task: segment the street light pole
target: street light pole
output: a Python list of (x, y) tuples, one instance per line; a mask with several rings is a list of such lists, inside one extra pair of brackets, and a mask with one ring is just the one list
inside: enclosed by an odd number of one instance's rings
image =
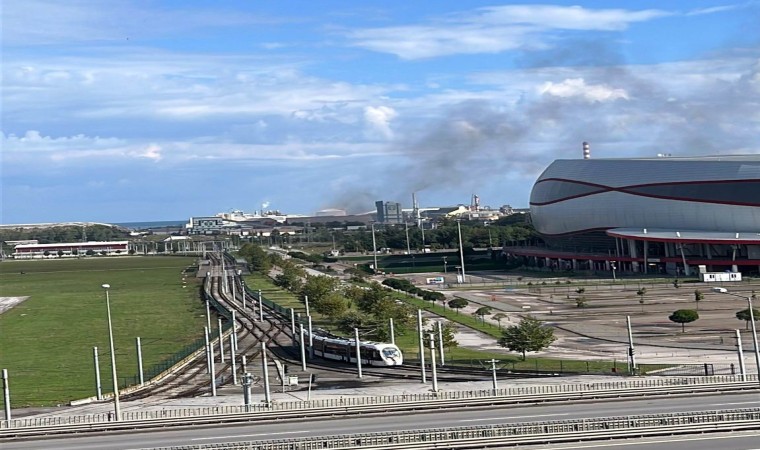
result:
[(113, 385), (114, 401), (114, 407), (115, 421), (120, 421), (121, 417), (119, 399), (118, 382), (116, 366), (114, 344), (112, 328), (112, 323), (110, 307), (110, 299), (109, 294), (110, 284), (104, 284), (101, 287), (105, 289), (107, 308), (107, 314), (109, 337)]
[(377, 253), (376, 243), (375, 232), (375, 224), (373, 221), (371, 225), (372, 235), (373, 251), (374, 263), (373, 270), (376, 274), (378, 272)]
[(748, 306), (750, 319), (754, 350), (757, 372), (758, 381), (760, 382), (760, 350), (758, 347), (758, 340), (757, 333), (754, 316), (752, 301), (752, 296), (745, 296), (728, 292), (722, 292), (724, 293), (733, 296), (746, 299)]
[(405, 224), (405, 229), (407, 245), (407, 254), (411, 254), (410, 244), (409, 237), (408, 223), (406, 221)]
[(464, 257), (462, 243), (462, 239), (460, 222), (458, 219), (457, 224), (458, 232), (459, 244), (460, 256), (461, 264), (462, 278), (462, 282), (464, 283), (466, 282), (466, 278), (464, 261)]

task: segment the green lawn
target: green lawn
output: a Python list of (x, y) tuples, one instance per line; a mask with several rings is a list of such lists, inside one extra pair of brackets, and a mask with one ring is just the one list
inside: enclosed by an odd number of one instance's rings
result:
[(14, 408), (60, 404), (95, 395), (95, 377), (93, 365), (93, 347), (98, 346), (101, 378), (104, 394), (112, 390), (105, 293), (102, 284), (110, 284), (110, 298), (118, 375), (121, 385), (132, 381), (137, 374), (136, 337), (140, 336), (145, 371), (202, 336), (205, 319), (205, 307), (199, 299), (199, 283), (190, 272), (183, 282), (183, 270), (195, 263), (195, 258), (160, 256), (156, 257), (140, 257), (92, 258), (38, 261), (3, 261), (0, 265), (0, 297), (29, 296), (27, 300), (0, 315), (0, 368), (9, 369), (11, 403)]

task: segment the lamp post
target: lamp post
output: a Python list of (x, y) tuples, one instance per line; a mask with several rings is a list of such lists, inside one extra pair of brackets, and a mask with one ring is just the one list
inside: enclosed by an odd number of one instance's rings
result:
[(375, 224), (376, 223), (372, 222), (371, 227), (372, 233), (373, 253), (374, 263), (373, 270), (376, 274), (378, 272), (377, 253), (375, 234)]
[(746, 299), (748, 305), (751, 327), (756, 364), (758, 381), (760, 382), (760, 351), (758, 348), (758, 340), (753, 309), (752, 300), (752, 296), (745, 296), (725, 291), (725, 289), (721, 290), (717, 290), (723, 288), (713, 288), (719, 292), (724, 293), (728, 295)]
[(461, 265), (462, 283), (466, 282), (466, 278), (464, 262), (464, 256), (462, 243), (462, 239), (460, 222), (458, 219), (457, 223), (458, 233), (459, 245)]
[(119, 397), (117, 373), (116, 366), (114, 344), (112, 328), (109, 293), (110, 285), (104, 283), (101, 287), (105, 289), (106, 296), (108, 325), (112, 373), (114, 400), (114, 406), (115, 420), (119, 422), (121, 417), (120, 410)]

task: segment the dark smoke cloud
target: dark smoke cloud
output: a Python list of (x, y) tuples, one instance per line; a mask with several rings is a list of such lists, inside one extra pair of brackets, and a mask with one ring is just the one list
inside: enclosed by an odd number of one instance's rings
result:
[[(561, 40), (549, 51), (522, 55), (517, 61), (524, 69), (534, 74), (538, 85), (541, 80), (559, 83), (576, 78), (582, 79), (587, 86), (602, 86), (626, 91), (627, 97), (613, 100), (594, 101), (578, 96), (529, 95), (517, 104), (507, 104), (499, 99), (463, 101), (440, 112), (440, 118), (415, 127), (407, 127), (392, 147), (406, 156), (407, 165), (386, 178), (383, 187), (367, 193), (365, 200), (371, 206), (370, 198), (408, 202), (412, 192), (464, 186), (523, 182), (527, 174), (536, 176), (553, 160), (559, 158), (581, 158), (581, 141), (592, 142), (592, 157), (652, 157), (660, 153), (682, 156), (746, 153), (760, 153), (760, 49), (755, 45), (741, 51), (707, 56), (700, 60), (682, 62), (695, 75), (684, 79), (685, 86), (674, 85), (667, 68), (649, 67), (650, 74), (635, 66), (626, 66), (617, 35), (611, 34), (606, 41)], [(760, 42), (758, 30), (742, 42)], [(718, 76), (719, 72), (740, 74), (736, 77)], [(662, 79), (652, 75), (662, 69)]]

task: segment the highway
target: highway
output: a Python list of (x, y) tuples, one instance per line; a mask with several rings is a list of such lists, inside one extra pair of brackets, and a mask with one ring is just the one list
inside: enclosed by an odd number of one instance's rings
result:
[[(3, 450), (54, 448), (68, 450), (87, 449), (126, 450), (187, 445), (213, 444), (244, 441), (309, 437), (331, 435), (452, 427), (461, 427), (524, 422), (551, 421), (647, 414), (662, 414), (679, 412), (760, 407), (760, 393), (700, 396), (564, 404), (560, 405), (480, 409), (463, 409), (400, 415), (387, 415), (302, 422), (286, 422), (185, 428), (168, 431), (132, 431), (128, 434), (98, 434), (39, 440), (2, 443)], [(735, 433), (722, 435), (708, 435), (594, 443), (575, 444), (564, 447), (558, 445), (551, 448), (591, 448), (680, 449), (687, 448), (691, 450), (721, 448), (760, 449), (760, 431), (753, 433)]]

